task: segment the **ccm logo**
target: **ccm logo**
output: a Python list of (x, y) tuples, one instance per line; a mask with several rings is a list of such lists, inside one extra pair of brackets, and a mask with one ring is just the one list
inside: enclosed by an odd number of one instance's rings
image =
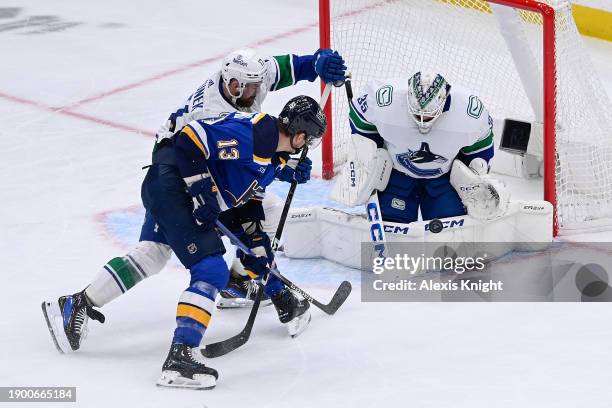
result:
[(351, 187), (356, 187), (356, 174), (354, 162), (351, 161), (349, 165), (350, 171), (350, 179)]
[[(444, 228), (452, 228), (462, 226), (464, 225), (464, 219), (459, 219), (461, 220), (454, 220), (450, 221), (446, 220), (447, 221), (442, 221), (443, 227)], [(429, 224), (425, 224), (425, 230), (428, 231), (429, 229)]]
[(525, 210), (539, 211), (544, 210), (544, 207), (542, 206), (537, 206), (527, 205), (522, 208)]
[(410, 227), (403, 227), (386, 225), (385, 224), (384, 229), (385, 233), (401, 234), (405, 235), (408, 234), (409, 228)]

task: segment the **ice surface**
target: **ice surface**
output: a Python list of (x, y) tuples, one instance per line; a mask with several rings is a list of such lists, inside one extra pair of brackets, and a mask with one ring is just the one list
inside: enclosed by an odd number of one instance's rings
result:
[[(314, 0), (256, 2), (241, 0), (223, 3), (108, 0), (104, 2), (24, 0), (0, 4), (0, 71), (1, 167), (0, 252), (3, 262), (0, 331), (0, 386), (77, 386), (77, 402), (66, 407), (368, 407), (373, 406), (456, 407), (610, 407), (610, 308), (604, 304), (369, 304), (359, 302), (359, 272), (324, 261), (279, 259), (281, 271), (325, 302), (342, 279), (349, 279), (356, 288), (345, 306), (332, 318), (314, 308), (311, 326), (298, 338), (290, 340), (272, 308), (261, 310), (251, 340), (240, 350), (210, 362), (222, 375), (214, 391), (160, 389), (154, 385), (171, 341), (177, 298), (188, 282), (188, 274), (175, 263), (104, 308), (107, 324), (91, 323), (89, 336), (80, 353), (60, 356), (54, 349), (40, 310), (42, 300), (81, 290), (108, 259), (119, 255), (136, 240), (142, 215), (139, 191), (152, 146), (152, 135), (171, 110), (219, 65), (220, 57), (236, 47), (255, 46), (263, 53), (311, 53), (318, 47), (317, 6)], [(218, 311), (204, 342), (220, 340), (241, 330), (248, 311)], [(608, 91), (612, 88), (612, 45), (591, 39), (588, 43)], [(264, 109), (276, 113), (289, 97), (299, 92), (318, 97), (318, 85), (307, 83), (269, 95)], [(327, 183), (316, 179), (310, 186), (299, 186), (295, 205), (306, 205), (323, 201)], [(282, 195), (283, 185), (272, 189)], [(47, 405), (22, 403), (19, 407)], [(533, 187), (518, 194), (533, 194)]]

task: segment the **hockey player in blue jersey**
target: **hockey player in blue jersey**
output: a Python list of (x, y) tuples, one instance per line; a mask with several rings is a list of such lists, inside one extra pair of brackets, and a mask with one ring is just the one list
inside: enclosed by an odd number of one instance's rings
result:
[[(343, 80), (346, 68), (343, 60), (338, 53), (328, 49), (320, 49), (312, 55), (299, 55), (288, 54), (271, 57), (260, 57), (252, 50), (246, 49), (233, 52), (224, 58), (221, 69), (203, 82), (191, 95), (172, 112), (158, 131), (156, 149), (188, 123), (194, 120), (217, 117), (236, 111), (248, 113), (259, 112), (268, 92), (279, 90), (303, 80), (313, 81), (319, 76), (325, 83)], [(139, 243), (122, 256), (111, 259), (99, 270), (85, 290), (50, 301), (43, 302), (43, 311), (56, 346), (61, 353), (79, 349), (90, 318), (103, 322), (105, 317), (94, 308), (104, 306), (128, 291), (141, 281), (160, 272), (171, 257), (171, 247), (160, 232), (148, 210), (141, 231)], [(277, 176), (278, 180), (305, 182), (310, 178), (311, 164), (309, 160), (298, 164), (298, 160), (282, 156), (287, 161)], [(248, 276), (233, 274), (231, 284), (222, 294), (227, 297), (220, 300), (231, 300), (246, 293), (245, 286), (249, 283)], [(264, 228), (268, 233), (275, 230), (273, 197), (267, 194), (263, 203), (264, 208), (258, 211)], [(63, 325), (53, 323), (58, 319), (63, 321)], [(263, 207), (260, 200), (257, 207)]]
[[(319, 143), (326, 126), (325, 116), (316, 101), (306, 95), (290, 99), (277, 118), (264, 114), (250, 114), (234, 113), (212, 123), (202, 120), (191, 122), (156, 150), (142, 187), (143, 204), (153, 217), (163, 235), (183, 265), (190, 270), (191, 277), (190, 284), (180, 297), (177, 309), (177, 325), (169, 354), (163, 366), (158, 385), (197, 388), (210, 388), (215, 386), (218, 375), (214, 369), (205, 366), (201, 360), (198, 347), (209, 323), (217, 293), (225, 288), (229, 279), (229, 269), (222, 256), (225, 250), (215, 224), (221, 213), (230, 209), (243, 207), (257, 198), (274, 179), (278, 168), (274, 162), (278, 153), (295, 153), (307, 144), (310, 148)], [(243, 263), (250, 272), (260, 276), (268, 274), (268, 268), (274, 261), (269, 238), (262, 230), (256, 215), (234, 220), (231, 226), (257, 256), (242, 256)], [(271, 276), (263, 290), (271, 298), (283, 323), (307, 323), (310, 319), (307, 300), (298, 298), (276, 278)]]

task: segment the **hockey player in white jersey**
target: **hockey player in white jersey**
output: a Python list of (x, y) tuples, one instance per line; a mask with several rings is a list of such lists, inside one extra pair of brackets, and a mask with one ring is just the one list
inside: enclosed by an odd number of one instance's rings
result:
[[(342, 58), (338, 53), (328, 49), (320, 49), (312, 55), (299, 56), (291, 54), (269, 57), (260, 57), (252, 49), (234, 51), (224, 58), (221, 69), (209, 78), (173, 112), (159, 130), (155, 150), (192, 120), (220, 117), (235, 111), (258, 112), (268, 92), (278, 90), (293, 85), (302, 80), (313, 81), (319, 76), (323, 82), (344, 81), (346, 68)], [(171, 248), (160, 233), (151, 215), (147, 211), (138, 244), (125, 255), (113, 258), (102, 267), (85, 290), (71, 295), (63, 296), (56, 300), (43, 302), (43, 310), (58, 350), (64, 352), (79, 349), (86, 332), (88, 317), (104, 323), (105, 317), (93, 307), (101, 307), (118, 297), (146, 278), (159, 273), (167, 263), (172, 253)], [(295, 180), (302, 184), (310, 178), (311, 161), (299, 162), (286, 156), (276, 156), (276, 163), (282, 167), (277, 179), (290, 182)], [(230, 298), (245, 295), (247, 278), (234, 275), (224, 295)], [(274, 200), (269, 199), (263, 203), (266, 216), (263, 229), (267, 232), (274, 231), (277, 221), (269, 209), (275, 206)], [(63, 329), (64, 333), (54, 333), (50, 323), (58, 318), (64, 322), (58, 330)], [(67, 340), (58, 344), (57, 335)]]
[(502, 212), (508, 198), (505, 189), (488, 176), (489, 161), (494, 155), (493, 132), (493, 121), (480, 99), (468, 90), (448, 83), (442, 75), (417, 72), (409, 78), (370, 81), (350, 102), (350, 124), (353, 134), (349, 161), (353, 171), (344, 171), (332, 190), (332, 198), (349, 205), (363, 205), (373, 192), (377, 191), (383, 220), (402, 223), (417, 221), (420, 209), (423, 220), (464, 215), (467, 210), (470, 215), (481, 218), (492, 217)]

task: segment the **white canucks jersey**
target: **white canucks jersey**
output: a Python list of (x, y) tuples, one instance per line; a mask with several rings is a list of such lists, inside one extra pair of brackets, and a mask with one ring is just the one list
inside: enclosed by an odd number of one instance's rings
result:
[(191, 121), (214, 118), (226, 115), (231, 112), (240, 111), (248, 113), (261, 112), (261, 106), (269, 91), (274, 91), (294, 84), (301, 79), (295, 71), (295, 57), (291, 54), (264, 58), (267, 70), (264, 80), (252, 106), (245, 108), (235, 107), (222, 93), (223, 82), (220, 70), (205, 81), (197, 89), (185, 102), (179, 105), (157, 132), (157, 141), (170, 137)]
[(408, 78), (383, 81), (372, 81), (367, 83), (363, 92), (352, 99), (350, 109), (350, 121), (353, 132), (372, 139), (381, 147), (382, 143), (392, 156), (394, 168), (414, 178), (436, 178), (449, 172), (453, 161), (459, 155), (463, 155), (467, 159), (474, 157), (483, 157), (487, 160), (492, 157), (493, 147), (492, 119), (479, 98), (463, 88), (453, 85), (443, 112), (434, 124), (429, 133), (421, 134), (409, 110), (407, 98)]

